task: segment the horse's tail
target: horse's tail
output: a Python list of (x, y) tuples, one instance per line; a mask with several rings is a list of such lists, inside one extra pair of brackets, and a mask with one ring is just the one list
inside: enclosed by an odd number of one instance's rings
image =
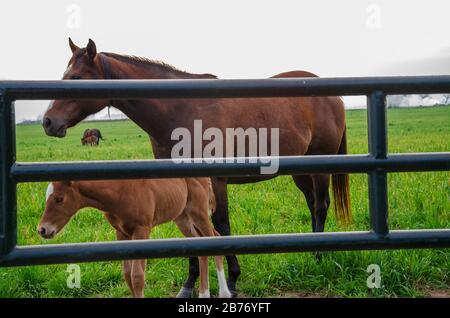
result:
[[(332, 184), (334, 200), (334, 206), (336, 215), (338, 220), (342, 221), (346, 224), (350, 223), (352, 217), (350, 199), (349, 183), (349, 179), (348, 174), (332, 174)], [(337, 154), (347, 154), (346, 128), (345, 128), (339, 149)]]

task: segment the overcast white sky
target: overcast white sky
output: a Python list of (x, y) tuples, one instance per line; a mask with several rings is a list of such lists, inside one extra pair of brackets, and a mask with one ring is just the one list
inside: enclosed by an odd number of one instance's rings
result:
[[(222, 78), (263, 78), (285, 71), (299, 69), (311, 71), (323, 77), (383, 75), (450, 74), (450, 0), (429, 0), (425, 1), (403, 0), (370, 1), (364, 0), (316, 1), (210, 0), (98, 1), (88, 0), (69, 1), (39, 0), (0, 0), (2, 40), (0, 55), (0, 79), (60, 79), (71, 56), (67, 39), (70, 35), (79, 46), (85, 46), (89, 37), (95, 41), (99, 51), (123, 53), (158, 59), (190, 72), (215, 74)], [(46, 109), (46, 102), (17, 102), (16, 119), (34, 118)], [(349, 106), (361, 103), (361, 99), (345, 99)]]

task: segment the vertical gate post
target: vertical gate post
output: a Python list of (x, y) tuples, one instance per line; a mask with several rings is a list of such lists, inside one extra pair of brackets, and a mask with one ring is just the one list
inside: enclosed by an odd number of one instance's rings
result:
[(15, 122), (14, 107), (12, 101), (7, 98), (4, 93), (0, 89), (0, 255), (8, 254), (16, 245), (17, 239), (16, 199), (16, 185), (10, 174), (11, 167), (15, 160)]
[[(370, 155), (379, 160), (387, 159), (387, 136), (386, 113), (386, 95), (381, 91), (374, 91), (368, 96), (367, 103), (368, 129), (368, 135), (369, 151)], [(369, 204), (369, 208), (372, 228), (374, 232), (381, 235), (385, 235), (389, 233), (388, 222), (388, 205), (387, 176), (386, 171), (377, 169), (370, 172), (368, 176)]]

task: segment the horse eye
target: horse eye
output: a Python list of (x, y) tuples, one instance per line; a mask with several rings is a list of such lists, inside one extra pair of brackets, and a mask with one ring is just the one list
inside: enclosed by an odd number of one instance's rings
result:
[(71, 76), (70, 79), (73, 80), (79, 80), (82, 78), (79, 76)]
[(61, 203), (63, 201), (63, 197), (56, 197), (55, 200), (56, 203)]

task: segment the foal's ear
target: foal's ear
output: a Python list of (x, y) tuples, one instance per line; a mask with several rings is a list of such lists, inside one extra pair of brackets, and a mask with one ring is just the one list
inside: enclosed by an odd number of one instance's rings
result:
[(94, 60), (95, 56), (96, 56), (97, 52), (96, 46), (93, 40), (91, 39), (89, 39), (89, 41), (86, 47), (86, 51), (88, 56), (91, 60)]
[(73, 53), (77, 50), (80, 48), (75, 44), (73, 42), (69, 36), (69, 45), (72, 52)]

